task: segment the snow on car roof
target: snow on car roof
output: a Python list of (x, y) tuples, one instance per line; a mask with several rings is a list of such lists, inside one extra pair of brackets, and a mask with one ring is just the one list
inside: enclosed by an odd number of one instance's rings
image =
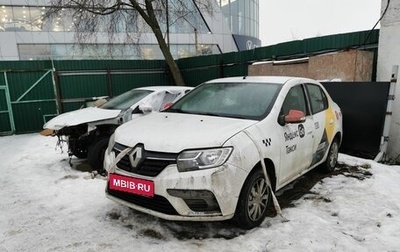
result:
[(140, 90), (144, 90), (159, 91), (165, 90), (172, 91), (180, 91), (189, 89), (193, 89), (193, 87), (183, 86), (147, 86), (145, 87), (140, 87), (136, 89)]
[(209, 81), (208, 83), (225, 82), (242, 82), (240, 83), (247, 82), (252, 82), (269, 83), (284, 84), (289, 81), (292, 80), (302, 80), (315, 81), (310, 79), (301, 77), (280, 76), (242, 76), (240, 77), (230, 77), (217, 79)]

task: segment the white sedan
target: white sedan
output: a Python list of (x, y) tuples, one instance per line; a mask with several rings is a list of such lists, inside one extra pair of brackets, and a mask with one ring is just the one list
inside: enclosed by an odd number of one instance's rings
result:
[(50, 135), (67, 138), (68, 146), (68, 155), (73, 155), (79, 158), (88, 158), (88, 162), (95, 170), (103, 171), (103, 162), (104, 152), (107, 146), (110, 136), (114, 133), (115, 128), (124, 123), (133, 119), (138, 118), (152, 111), (158, 111), (171, 104), (191, 90), (191, 87), (163, 86), (151, 86), (133, 89), (115, 97), (100, 106), (85, 108), (61, 114), (47, 122), (42, 128), (50, 130)]
[(334, 170), (342, 137), (342, 115), (340, 109), (321, 84), (311, 79), (288, 77), (233, 77), (214, 80), (201, 84), (164, 112), (149, 115), (127, 123), (119, 127), (111, 138), (105, 154), (104, 165), (108, 172), (108, 181), (105, 195), (110, 199), (142, 212), (170, 220), (201, 221), (219, 221), (233, 218), (239, 227), (249, 229), (258, 226), (265, 218), (267, 206), (271, 203), (271, 194), (317, 166), (329, 172)]

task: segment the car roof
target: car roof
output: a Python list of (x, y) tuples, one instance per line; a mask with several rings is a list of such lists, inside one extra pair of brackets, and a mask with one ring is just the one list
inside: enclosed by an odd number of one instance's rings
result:
[(148, 86), (144, 87), (136, 88), (138, 90), (143, 90), (160, 91), (166, 90), (169, 91), (182, 91), (190, 89), (193, 89), (193, 87), (183, 86)]
[(238, 82), (242, 83), (247, 82), (251, 83), (249, 82), (255, 83), (253, 82), (262, 83), (269, 83), (280, 84), (284, 84), (289, 81), (294, 80), (300, 80), (312, 82), (316, 82), (313, 80), (306, 78), (301, 77), (281, 76), (242, 76), (240, 77), (230, 77), (217, 79), (206, 82), (208, 83), (229, 82)]

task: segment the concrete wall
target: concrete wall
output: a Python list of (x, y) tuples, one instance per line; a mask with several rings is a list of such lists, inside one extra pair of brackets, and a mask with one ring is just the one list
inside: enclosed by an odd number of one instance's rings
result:
[[(393, 65), (400, 65), (400, 0), (391, 0), (389, 6), (380, 23), (380, 33), (378, 53), (377, 74), (377, 81), (390, 81)], [(396, 162), (400, 162), (399, 154), (400, 156), (400, 91), (399, 82), (397, 80), (395, 98), (393, 106), (393, 113), (388, 145), (388, 156), (393, 159), (397, 158)], [(382, 0), (381, 4), (382, 14), (385, 9), (389, 0)]]
[(308, 76), (308, 59), (306, 62), (302, 61), (294, 63), (279, 64), (271, 62), (261, 63), (254, 65), (250, 65), (248, 69), (248, 75), (253, 76), (271, 75), (282, 76)]
[(249, 75), (262, 75), (295, 76), (307, 77), (318, 80), (327, 80), (338, 79), (344, 81), (371, 81), (373, 62), (373, 52), (357, 50), (350, 50), (348, 51), (331, 53), (310, 57), (308, 60), (280, 62), (279, 63), (273, 62), (249, 66)]
[(309, 72), (310, 78), (315, 79), (339, 79), (343, 81), (371, 81), (372, 74), (373, 60), (373, 52), (357, 50), (351, 50), (349, 51), (320, 55), (310, 58), (309, 65)]

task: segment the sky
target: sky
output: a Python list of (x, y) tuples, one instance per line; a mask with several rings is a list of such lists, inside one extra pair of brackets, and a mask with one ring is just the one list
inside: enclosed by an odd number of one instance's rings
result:
[(370, 30), (380, 18), (381, 8), (381, 0), (259, 0), (260, 16), (260, 37), (263, 46), (289, 41), (334, 34), (366, 30)]
[(340, 154), (338, 172), (320, 179), (321, 173), (311, 172), (287, 186), (277, 193), (278, 200), (281, 204), (284, 219), (278, 216), (268, 216), (259, 227), (246, 231), (233, 227), (227, 223), (209, 222), (183, 222), (165, 221), (130, 209), (106, 198), (105, 193), (106, 179), (100, 175), (94, 176), (86, 169), (85, 163), (73, 158), (70, 166), (65, 145), (62, 152), (60, 148), (56, 148), (56, 137), (43, 137), (38, 134), (27, 134), (0, 137), (0, 252), (49, 251), (56, 252), (95, 251), (176, 252), (174, 251), (218, 252), (343, 251), (361, 252), (368, 251), (399, 251), (400, 245), (400, 166), (390, 166), (377, 163), (373, 161)]

